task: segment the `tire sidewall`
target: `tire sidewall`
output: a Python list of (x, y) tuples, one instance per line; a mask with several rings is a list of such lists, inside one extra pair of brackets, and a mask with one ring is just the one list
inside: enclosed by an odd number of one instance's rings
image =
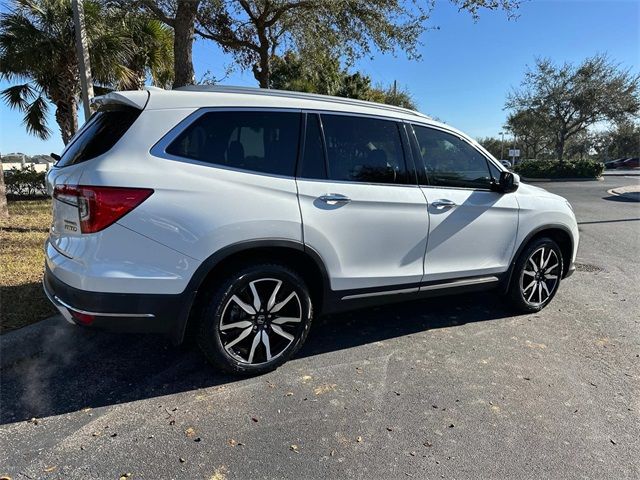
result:
[[(229, 277), (220, 287), (207, 304), (203, 311), (198, 338), (198, 342), (205, 354), (213, 363), (227, 372), (245, 374), (260, 374), (273, 370), (281, 365), (294, 355), (300, 348), (306, 339), (312, 323), (312, 304), (308, 290), (303, 280), (294, 272), (283, 266), (282, 265), (258, 265), (246, 268)], [(251, 282), (262, 278), (274, 278), (283, 281), (295, 290), (299, 297), (303, 324), (296, 337), (283, 353), (271, 362), (255, 365), (246, 364), (235, 359), (229, 355), (223, 345), (219, 327), (225, 307), (232, 296)]]

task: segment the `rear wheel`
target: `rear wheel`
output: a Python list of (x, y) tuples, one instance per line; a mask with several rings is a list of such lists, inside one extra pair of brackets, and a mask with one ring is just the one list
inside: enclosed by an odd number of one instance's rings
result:
[(289, 359), (304, 343), (312, 322), (312, 308), (310, 295), (304, 282), (296, 273), (281, 265), (265, 264), (245, 268), (228, 277), (212, 296), (202, 313), (198, 334), (198, 344), (210, 362), (228, 373), (259, 374), (275, 369)]
[(528, 245), (521, 254), (515, 266), (512, 276), (508, 294), (512, 304), (521, 311), (528, 312), (535, 312), (541, 310), (550, 302), (557, 292), (563, 272), (563, 258), (559, 246), (549, 238), (544, 237), (535, 240)]

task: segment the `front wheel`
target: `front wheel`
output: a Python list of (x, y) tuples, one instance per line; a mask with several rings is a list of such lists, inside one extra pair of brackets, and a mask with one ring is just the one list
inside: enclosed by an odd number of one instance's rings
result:
[(561, 251), (557, 244), (552, 239), (544, 237), (535, 240), (528, 245), (521, 254), (517, 261), (513, 271), (508, 294), (512, 304), (518, 309), (525, 312), (538, 312), (549, 303), (557, 292), (561, 280), (563, 269), (563, 259)]
[(202, 313), (198, 335), (199, 346), (209, 361), (224, 371), (243, 374), (259, 374), (275, 369), (291, 357), (303, 344), (310, 328), (312, 319), (312, 307), (310, 295), (304, 282), (296, 273), (281, 265), (265, 264), (245, 268), (229, 276), (212, 296)]

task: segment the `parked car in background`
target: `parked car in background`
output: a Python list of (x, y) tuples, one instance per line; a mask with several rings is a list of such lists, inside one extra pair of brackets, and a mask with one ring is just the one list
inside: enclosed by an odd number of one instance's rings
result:
[(621, 167), (623, 164), (627, 159), (627, 157), (623, 157), (625, 158), (621, 158), (605, 162), (604, 165), (605, 165), (605, 169), (615, 169)]
[(627, 159), (622, 162), (619, 168), (636, 168), (640, 167), (640, 158), (638, 157), (633, 157)]
[(69, 322), (115, 330), (164, 333), (179, 344), (190, 331), (209, 360), (225, 371), (253, 374), (275, 369), (301, 348), (316, 315), (443, 294), (494, 289), (503, 293), (522, 312), (537, 312), (550, 303), (562, 280), (573, 272), (579, 237), (573, 209), (564, 198), (522, 183), (469, 136), (417, 112), (397, 107), (335, 97), (260, 89), (197, 86), (177, 89), (110, 93), (94, 100), (97, 111), (64, 150), (58, 163), (47, 175), (53, 198), (53, 224), (46, 244), (45, 293)]
[(505, 167), (509, 169), (513, 168), (512, 167), (512, 163), (508, 160), (500, 160), (500, 163)]

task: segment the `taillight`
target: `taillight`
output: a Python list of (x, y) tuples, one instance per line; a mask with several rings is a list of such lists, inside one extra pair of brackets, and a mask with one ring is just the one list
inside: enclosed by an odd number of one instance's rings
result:
[(91, 314), (79, 312), (74, 310), (70, 310), (70, 312), (73, 318), (83, 325), (87, 325), (87, 326), (92, 324), (95, 318), (95, 316)]
[(94, 233), (100, 231), (113, 224), (143, 202), (153, 193), (153, 189), (141, 188), (115, 187), (89, 186), (61, 185), (55, 187), (54, 198), (71, 205), (77, 206), (82, 233)]

